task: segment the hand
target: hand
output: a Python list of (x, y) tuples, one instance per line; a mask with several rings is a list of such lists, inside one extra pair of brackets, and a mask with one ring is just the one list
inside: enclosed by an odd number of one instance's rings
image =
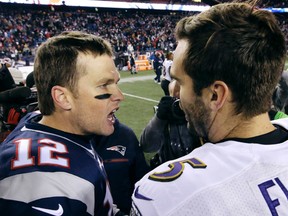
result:
[(172, 114), (172, 105), (175, 100), (173, 97), (169, 96), (166, 96), (162, 97), (158, 105), (158, 109), (156, 115), (159, 119), (164, 120), (169, 120), (169, 119)]

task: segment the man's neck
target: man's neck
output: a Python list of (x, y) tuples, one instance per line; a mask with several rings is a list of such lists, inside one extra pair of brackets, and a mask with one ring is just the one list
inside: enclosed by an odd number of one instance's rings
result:
[(275, 128), (272, 123), (271, 123), (269, 118), (268, 113), (265, 113), (248, 119), (244, 119), (241, 115), (236, 115), (227, 117), (224, 121), (222, 118), (221, 122), (216, 120), (212, 126), (209, 132), (209, 140), (214, 143), (215, 143), (221, 140), (231, 138), (249, 138), (254, 137), (268, 133), (274, 130), (275, 130)]

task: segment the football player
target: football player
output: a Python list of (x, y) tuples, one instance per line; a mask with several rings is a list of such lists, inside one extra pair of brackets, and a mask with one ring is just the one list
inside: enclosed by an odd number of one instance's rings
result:
[(286, 47), (285, 38), (274, 15), (270, 11), (258, 9), (252, 1), (251, 3), (225, 3), (216, 5), (197, 15), (181, 19), (176, 26), (176, 37), (178, 41), (171, 70), (172, 78), (176, 79), (180, 86), (180, 104), (188, 121), (190, 130), (195, 132), (207, 142), (187, 155), (175, 160), (164, 163), (146, 175), (136, 184), (133, 196), (133, 206), (132, 215), (169, 215), (214, 216), (225, 215), (287, 215), (288, 209), (288, 129), (288, 118), (283, 118), (271, 123), (268, 115), (271, 105), (271, 99), (276, 85), (281, 77), (286, 57)]
[(105, 40), (96, 36), (80, 32), (65, 32), (57, 36), (50, 38), (38, 48), (34, 66), (34, 75), (38, 96), (38, 105), (40, 112), (33, 112), (25, 116), (0, 146), (0, 203), (1, 215), (9, 216), (24, 215), (65, 215), (69, 216), (100, 215), (113, 215), (112, 206), (113, 202), (103, 164), (91, 145), (93, 134), (104, 135), (109, 135), (113, 133), (115, 120), (114, 115), (123, 99), (123, 95), (117, 84), (120, 78), (112, 57), (113, 53), (110, 44)]

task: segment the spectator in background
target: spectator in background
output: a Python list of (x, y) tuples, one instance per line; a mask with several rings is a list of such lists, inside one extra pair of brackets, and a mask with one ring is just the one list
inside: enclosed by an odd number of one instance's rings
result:
[(288, 80), (288, 72), (284, 71), (278, 84), (277, 85), (273, 94), (272, 100), (273, 102), (273, 106), (272, 108), (276, 111), (282, 111), (286, 113), (288, 113), (288, 84), (287, 86)]
[(12, 64), (5, 59), (2, 59), (0, 63), (0, 92), (6, 91), (7, 90), (12, 89), (16, 87), (16, 84), (8, 68), (8, 67), (12, 66), (10, 65)]
[(162, 54), (161, 53), (157, 51), (155, 54), (154, 60), (153, 62), (153, 66), (156, 76), (154, 79), (155, 83), (161, 84), (160, 79), (162, 71), (163, 61), (161, 57)]
[(284, 118), (288, 117), (288, 116), (286, 113), (288, 97), (288, 84), (287, 86), (285, 75), (283, 74), (287, 73), (284, 71), (281, 78), (274, 91), (272, 98), (272, 105), (270, 111), (268, 112), (270, 120), (275, 120), (277, 119)]
[(10, 129), (10, 125), (7, 125), (9, 113), (9, 108), (10, 110), (11, 105), (6, 103), (5, 99), (8, 100), (11, 98), (11, 94), (7, 94), (7, 91), (9, 91), (17, 87), (14, 80), (8, 68), (12, 65), (4, 59), (0, 59), (0, 93), (3, 94), (0, 99), (0, 144), (7, 137), (11, 130)]
[(167, 161), (178, 158), (182, 156), (186, 155), (196, 148), (201, 146), (201, 141), (199, 137), (190, 133), (187, 127), (187, 122), (185, 118), (183, 111), (179, 107), (179, 100), (177, 100), (179, 97), (179, 86), (174, 79), (169, 85), (169, 90), (170, 96), (166, 96), (162, 97), (158, 105), (156, 113), (144, 129), (140, 137), (140, 144), (144, 152), (150, 153), (157, 152), (154, 157), (151, 158), (150, 163), (150, 167), (154, 168)]
[(283, 118), (287, 118), (288, 116), (288, 115), (281, 111), (278, 111), (272, 108), (268, 113), (269, 115), (270, 120), (275, 120)]
[(139, 180), (149, 171), (149, 167), (146, 163), (142, 149), (139, 147), (139, 143), (135, 134), (132, 129), (123, 124), (115, 117), (114, 132), (109, 136), (97, 136), (95, 140), (96, 140), (95, 149), (100, 156), (103, 160), (105, 169), (107, 174), (111, 189), (112, 196), (114, 202), (117, 206), (124, 214), (129, 215), (132, 200), (131, 198), (134, 188), (134, 184)]
[(134, 54), (131, 54), (130, 57), (130, 65), (131, 69), (129, 70), (131, 70), (131, 74), (137, 74), (136, 68), (135, 57), (134, 59)]
[(169, 90), (169, 84), (171, 81), (171, 79), (170, 72), (173, 61), (173, 52), (168, 52), (166, 55), (166, 57), (163, 63), (162, 74), (161, 87), (163, 90), (165, 95), (170, 95)]
[(275, 120), (277, 119), (284, 118), (288, 117), (287, 113), (288, 93), (287, 77), (287, 73), (288, 72), (284, 71), (279, 82), (276, 87), (273, 94), (272, 99), (272, 106), (268, 114), (271, 120)]
[(96, 36), (80, 32), (65, 32), (60, 35), (53, 37), (41, 45), (37, 52), (33, 71), (38, 95), (39, 112), (33, 112), (25, 116), (0, 146), (0, 209), (6, 216), (23, 215), (39, 215), (50, 210), (70, 216), (89, 215), (113, 215), (117, 210), (112, 208), (113, 202), (109, 187), (108, 180), (99, 156), (92, 147), (94, 134), (107, 136), (113, 133), (115, 120), (114, 113), (119, 108), (119, 104), (123, 99), (123, 95), (117, 85), (120, 75), (115, 66), (113, 59), (113, 52), (110, 44), (105, 40)]
[(134, 48), (132, 44), (129, 42), (128, 41), (127, 50), (129, 54), (132, 54), (134, 52)]
[(33, 71), (29, 73), (26, 78), (26, 82), (25, 82), (27, 87), (31, 88), (35, 86), (34, 72)]
[(174, 54), (171, 76), (176, 79), (180, 86), (180, 94), (181, 106), (189, 123), (190, 130), (196, 132), (200, 137), (204, 137), (207, 142), (187, 155), (175, 160), (164, 163), (146, 175), (135, 185), (132, 215), (195, 215), (199, 216), (238, 215), (286, 215), (288, 211), (287, 198), (288, 150), (288, 117), (271, 122), (268, 115), (271, 105), (271, 100), (275, 87), (279, 81), (283, 70), (286, 58), (286, 46), (284, 36), (274, 15), (269, 11), (256, 8), (255, 1), (248, 3), (228, 3), (216, 5), (198, 15), (181, 19), (177, 24), (175, 32), (178, 44)]

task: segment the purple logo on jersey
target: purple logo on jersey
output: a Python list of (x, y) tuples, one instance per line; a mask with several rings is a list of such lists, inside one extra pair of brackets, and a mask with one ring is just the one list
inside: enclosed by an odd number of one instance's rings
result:
[(139, 185), (136, 189), (134, 194), (135, 198), (140, 199), (146, 200), (149, 201), (154, 200), (152, 199), (147, 197), (139, 193)]
[(126, 151), (126, 147), (119, 145), (115, 146), (113, 146), (106, 149), (108, 150), (115, 151), (119, 152), (122, 156), (124, 156)]
[(206, 168), (207, 166), (205, 163), (200, 160), (196, 158), (192, 158), (190, 159), (186, 159), (182, 161), (177, 161), (172, 163), (168, 165), (169, 169), (167, 171), (161, 172), (155, 172), (149, 176), (149, 178), (150, 180), (167, 182), (168, 181), (172, 181), (176, 179), (183, 173), (184, 169), (184, 163), (188, 163), (190, 165), (194, 168)]

